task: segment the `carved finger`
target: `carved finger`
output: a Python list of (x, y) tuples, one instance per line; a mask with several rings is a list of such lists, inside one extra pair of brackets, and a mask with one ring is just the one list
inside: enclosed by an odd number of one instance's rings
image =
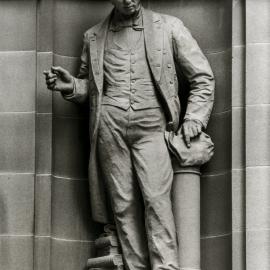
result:
[(56, 74), (65, 75), (69, 74), (68, 71), (63, 68), (59, 66), (55, 66), (51, 67), (51, 69), (52, 73)]
[(190, 128), (190, 132), (191, 130), (190, 134), (191, 138), (193, 138), (197, 136), (198, 135), (198, 131), (197, 130), (196, 125), (192, 125)]
[(57, 78), (57, 75), (49, 71), (44, 71), (43, 74), (44, 74), (46, 79)]
[(47, 81), (48, 84), (55, 83), (57, 79), (57, 77), (49, 79)]
[(186, 144), (187, 147), (190, 148), (190, 137), (189, 130), (188, 126), (184, 124), (183, 126), (183, 130), (184, 140)]
[(62, 91), (61, 86), (60, 88), (59, 84), (55, 84), (54, 89), (54, 91)]
[(51, 79), (56, 78), (57, 80), (57, 75), (52, 73), (50, 73), (47, 77), (47, 79)]
[(50, 90), (54, 91), (55, 89), (55, 82), (52, 83), (48, 84), (47, 83), (47, 88)]
[(57, 77), (53, 78), (51, 78), (46, 80), (46, 83), (49, 84), (55, 83), (57, 79)]
[(197, 124), (197, 128), (198, 134), (201, 134), (202, 130), (202, 125), (201, 124)]

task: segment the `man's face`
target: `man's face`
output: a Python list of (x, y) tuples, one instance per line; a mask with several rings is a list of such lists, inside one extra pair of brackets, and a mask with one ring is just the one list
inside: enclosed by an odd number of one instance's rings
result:
[(120, 13), (126, 16), (130, 16), (132, 15), (139, 9), (141, 0), (110, 0), (110, 1)]

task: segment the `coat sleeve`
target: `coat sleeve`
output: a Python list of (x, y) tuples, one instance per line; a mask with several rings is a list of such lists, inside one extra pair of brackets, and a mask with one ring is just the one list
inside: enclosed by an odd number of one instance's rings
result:
[(68, 95), (63, 94), (64, 99), (65, 99), (72, 102), (79, 103), (83, 103), (88, 99), (89, 93), (89, 42), (86, 34), (84, 34), (83, 45), (82, 53), (80, 58), (81, 62), (79, 72), (77, 77), (73, 77), (74, 82), (74, 86), (73, 93), (72, 93)]
[(207, 59), (199, 47), (195, 39), (191, 35), (189, 31), (178, 18), (174, 21), (172, 33), (174, 56), (176, 64), (182, 71), (189, 83), (190, 89), (186, 113), (184, 119), (198, 120), (202, 123), (204, 128), (206, 128), (208, 123), (213, 106), (214, 98), (214, 93), (215, 83), (213, 73)]

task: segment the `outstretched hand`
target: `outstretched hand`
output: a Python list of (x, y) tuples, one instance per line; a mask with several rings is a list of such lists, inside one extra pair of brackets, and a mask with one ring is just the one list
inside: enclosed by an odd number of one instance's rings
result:
[(73, 92), (74, 84), (73, 78), (71, 74), (68, 71), (61, 67), (51, 67), (51, 70), (42, 72), (45, 76), (47, 87), (49, 90), (53, 91), (57, 91), (61, 92), (65, 94), (70, 94)]
[(188, 148), (192, 147), (190, 142), (192, 138), (194, 138), (200, 134), (201, 134), (202, 130), (202, 123), (198, 120), (192, 120), (186, 119), (188, 120), (185, 120), (181, 128), (182, 133), (184, 137), (184, 140)]

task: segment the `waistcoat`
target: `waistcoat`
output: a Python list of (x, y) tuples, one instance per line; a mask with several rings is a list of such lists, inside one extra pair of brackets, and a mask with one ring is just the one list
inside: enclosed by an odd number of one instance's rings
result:
[(104, 94), (102, 104), (105, 104), (115, 106), (127, 110), (131, 107), (134, 110), (138, 110), (161, 107), (160, 105), (152, 78), (151, 71), (147, 61), (143, 31), (136, 31), (130, 27), (117, 31), (109, 31), (105, 48), (104, 63)]

